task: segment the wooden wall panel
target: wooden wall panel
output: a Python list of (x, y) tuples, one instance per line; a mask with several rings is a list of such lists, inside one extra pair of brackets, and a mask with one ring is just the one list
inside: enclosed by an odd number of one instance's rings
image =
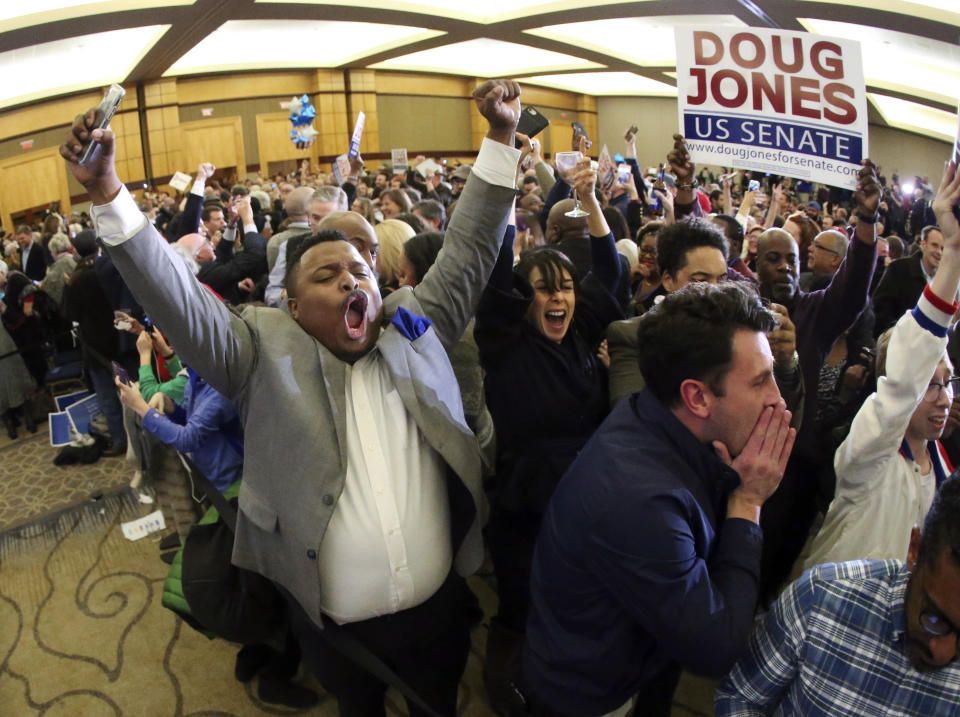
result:
[(55, 200), (61, 201), (61, 212), (70, 215), (70, 198), (67, 181), (67, 168), (57, 148), (49, 148), (0, 161), (0, 176), (4, 177), (0, 185), (0, 216), (5, 227), (12, 227), (11, 214), (33, 207), (41, 206)]
[(286, 112), (256, 114), (256, 126), (259, 162), (262, 171), (266, 176), (269, 163), (287, 160), (300, 160), (308, 157), (312, 159), (317, 155), (316, 151), (310, 152), (317, 147), (317, 141), (309, 150), (300, 150), (294, 145), (289, 136), (291, 125)]
[[(376, 71), (376, 91), (381, 94), (419, 95), (453, 97), (470, 97), (476, 84), (475, 80), (468, 78), (462, 78), (443, 76), (435, 76), (413, 73), (397, 73)], [(351, 86), (351, 89), (358, 89)]]
[(258, 73), (231, 75), (220, 75), (196, 79), (178, 79), (177, 84), (177, 93), (180, 105), (199, 104), (230, 99), (270, 96), (298, 96), (304, 93), (312, 93), (317, 84), (316, 71), (291, 71)]
[[(4, 138), (24, 135), (32, 131), (71, 123), (74, 117), (99, 104), (103, 96), (103, 91), (92, 91), (44, 101), (36, 104), (0, 112), (0, 138)], [(128, 112), (137, 108), (136, 86), (125, 86), (127, 93), (121, 105), (120, 112)]]
[(218, 167), (235, 167), (239, 177), (244, 177), (246, 173), (246, 162), (243, 143), (243, 132), (242, 119), (238, 117), (222, 117), (179, 124), (183, 145), (184, 164), (188, 167), (195, 167), (202, 162), (211, 162)]
[(577, 111), (579, 101), (582, 95), (549, 88), (536, 87), (531, 85), (522, 85), (522, 80), (520, 80), (522, 87), (521, 99), (523, 103), (539, 107), (544, 106), (573, 111)]

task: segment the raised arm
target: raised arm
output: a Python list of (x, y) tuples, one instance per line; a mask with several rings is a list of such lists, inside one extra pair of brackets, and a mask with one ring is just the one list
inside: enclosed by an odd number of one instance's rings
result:
[(203, 162), (198, 167), (197, 173), (190, 192), (187, 197), (187, 201), (174, 240), (188, 234), (197, 232), (201, 219), (201, 212), (203, 203), (205, 183), (214, 173), (217, 167), (208, 162)]
[(678, 191), (673, 201), (675, 220), (679, 221), (687, 216), (703, 217), (703, 213), (695, 193), (695, 165), (691, 160), (682, 135), (673, 134), (674, 145), (667, 157), (671, 172), (675, 178)]
[(574, 176), (572, 177), (573, 187), (578, 193), (583, 207), (589, 214), (586, 218), (590, 235), (592, 264), (591, 271), (595, 276), (611, 294), (615, 293), (620, 277), (620, 263), (613, 236), (595, 194), (597, 175), (591, 166), (589, 157), (583, 157), (577, 163)]
[[(242, 389), (255, 360), (255, 345), (248, 326), (240, 319), (233, 316), (215, 296), (199, 284), (181, 259), (140, 212), (116, 173), (114, 162), (115, 144), (112, 129), (96, 129), (97, 109), (76, 117), (70, 132), (60, 151), (73, 175), (88, 192), (93, 204), (91, 211), (99, 233), (112, 259), (140, 305), (171, 340), (187, 363), (224, 395), (232, 396)], [(84, 146), (92, 141), (99, 145), (92, 161), (82, 167), (78, 161)]]
[(422, 281), (413, 291), (444, 346), (449, 349), (459, 340), (476, 307), (497, 258), (515, 196), (517, 163), (520, 151), (514, 148), (514, 137), (520, 110), (520, 87), (516, 82), (505, 80), (483, 82), (473, 94), (479, 110), (490, 124), (475, 165), (458, 202), (457, 209), (446, 232), (443, 245), (436, 261)]
[(914, 411), (922, 399), (946, 346), (948, 329), (957, 306), (954, 300), (960, 283), (960, 227), (951, 209), (960, 202), (960, 175), (952, 163), (946, 170), (933, 206), (944, 237), (945, 246), (940, 265), (932, 282), (924, 291), (912, 312), (901, 317), (895, 327), (888, 346), (885, 376), (879, 379), (877, 391), (869, 397), (855, 417), (848, 437), (837, 451), (835, 464), (839, 481), (846, 486), (867, 489), (884, 474), (878, 470), (849, 471), (851, 465), (871, 465), (890, 459), (894, 456)]
[(851, 326), (860, 314), (867, 302), (869, 289), (876, 263), (877, 250), (875, 233), (881, 190), (875, 166), (869, 159), (865, 159), (858, 176), (858, 187), (854, 194), (856, 205), (855, 211), (859, 219), (854, 238), (850, 243), (844, 260), (826, 289), (819, 316), (820, 336), (830, 343), (823, 347), (827, 351), (837, 336)]

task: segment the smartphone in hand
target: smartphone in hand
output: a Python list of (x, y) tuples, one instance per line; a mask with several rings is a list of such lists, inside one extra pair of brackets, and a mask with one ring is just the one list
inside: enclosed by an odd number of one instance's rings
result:
[[(119, 105), (125, 94), (124, 88), (117, 84), (112, 84), (97, 109), (97, 123), (96, 128), (105, 129), (109, 124), (119, 107)], [(99, 145), (91, 140), (86, 146), (79, 160), (79, 164), (83, 166), (89, 163), (92, 159)]]
[(132, 385), (127, 371), (120, 364), (115, 361), (111, 362), (113, 374), (116, 377), (120, 379), (121, 383), (128, 386)]

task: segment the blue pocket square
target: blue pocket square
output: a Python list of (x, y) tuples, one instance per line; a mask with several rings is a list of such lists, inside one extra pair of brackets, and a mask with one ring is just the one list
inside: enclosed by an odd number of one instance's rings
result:
[(431, 325), (431, 321), (425, 317), (419, 316), (408, 311), (402, 307), (398, 307), (392, 320), (392, 323), (404, 337), (411, 341), (415, 340), (424, 334)]

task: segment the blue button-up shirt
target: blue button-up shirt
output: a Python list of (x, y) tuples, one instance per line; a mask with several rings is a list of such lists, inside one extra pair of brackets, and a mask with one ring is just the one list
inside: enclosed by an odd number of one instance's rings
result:
[(762, 536), (758, 525), (743, 519), (725, 519), (727, 498), (740, 478), (649, 392), (644, 391), (618, 403), (561, 480), (545, 515), (532, 565), (531, 602), (522, 667), (524, 687), (537, 700), (564, 714), (602, 714), (617, 708), (665, 668), (676, 664), (702, 674), (723, 676), (746, 648), (756, 603)]
[(142, 425), (145, 430), (176, 450), (183, 453), (190, 453), (197, 466), (221, 492), (240, 477), (243, 462), (242, 433), (238, 415), (230, 401), (197, 376), (192, 370), (188, 369), (190, 377), (185, 390), (183, 405), (178, 405), (169, 418), (152, 409), (143, 417)]
[(806, 572), (784, 592), (751, 636), (749, 654), (739, 661), (718, 689), (716, 701), (717, 716), (794, 715), (806, 717), (868, 715), (934, 717), (960, 714), (960, 666), (956, 661), (941, 670), (919, 673), (911, 664), (905, 648), (905, 599), (910, 573), (901, 561), (885, 560), (823, 564)]

